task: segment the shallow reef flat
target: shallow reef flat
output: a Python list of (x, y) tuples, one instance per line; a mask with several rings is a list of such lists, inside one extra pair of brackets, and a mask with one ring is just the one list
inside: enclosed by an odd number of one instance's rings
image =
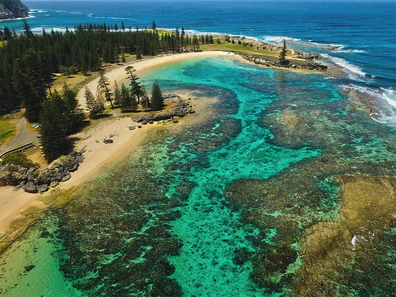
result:
[[(200, 118), (187, 117), (184, 124), (149, 130), (142, 144), (127, 157), (98, 178), (75, 192), (74, 197), (65, 207), (48, 211), (41, 221), (28, 231), (21, 242), (0, 257), (2, 283), (0, 289), (3, 296), (14, 296), (29, 291), (32, 296), (40, 296), (47, 291), (60, 292), (69, 296), (363, 296), (386, 296), (395, 291), (394, 283), (395, 267), (387, 264), (395, 262), (395, 147), (394, 128), (373, 121), (367, 108), (353, 100), (348, 92), (338, 87), (337, 80), (325, 80), (323, 75), (297, 73), (280, 70), (258, 68), (240, 61), (225, 57), (191, 59), (145, 74), (141, 80), (147, 85), (157, 80), (166, 92), (184, 92), (195, 98), (192, 104), (208, 105), (196, 114), (207, 115)], [(25, 268), (18, 272), (13, 254), (23, 254)], [(38, 276), (47, 284), (45, 290), (33, 281)], [(50, 281), (53, 270), (57, 271), (55, 281)]]

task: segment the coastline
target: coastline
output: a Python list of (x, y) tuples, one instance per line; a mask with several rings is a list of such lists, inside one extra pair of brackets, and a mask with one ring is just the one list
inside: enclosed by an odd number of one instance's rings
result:
[[(102, 121), (99, 126), (90, 128), (87, 132), (81, 132), (72, 136), (80, 139), (76, 144), (75, 150), (85, 149), (84, 160), (77, 171), (72, 174), (70, 180), (60, 184), (58, 188), (50, 190), (47, 194), (31, 194), (20, 191), (13, 191), (13, 187), (8, 186), (3, 188), (7, 198), (0, 198), (0, 253), (3, 249), (2, 246), (3, 240), (8, 238), (21, 236), (9, 232), (20, 223), (27, 219), (28, 215), (22, 215), (23, 211), (34, 209), (33, 217), (51, 204), (51, 203), (46, 197), (53, 195), (55, 191), (59, 192), (61, 190), (67, 191), (73, 188), (93, 179), (105, 171), (107, 167), (120, 160), (133, 150), (144, 138), (148, 130), (155, 128), (152, 126), (144, 126), (139, 129), (129, 130), (128, 126), (135, 126), (130, 117), (120, 117), (107, 121)], [(127, 81), (127, 75), (124, 69), (128, 66), (133, 66), (136, 70), (136, 75), (141, 75), (150, 71), (157, 67), (163, 67), (172, 63), (192, 58), (230, 56), (234, 59), (240, 60), (245, 63), (255, 65), (242, 57), (234, 52), (224, 51), (202, 51), (177, 54), (164, 55), (146, 59), (134, 61), (125, 65), (121, 65), (105, 74), (109, 80), (111, 89), (114, 89), (114, 81), (117, 80), (118, 86)], [(77, 99), (82, 107), (86, 109), (84, 94), (84, 88), (82, 88), (77, 95)], [(95, 93), (99, 78), (98, 78), (86, 84)], [(104, 144), (103, 140), (111, 135), (114, 135), (114, 143), (110, 144)], [(284, 69), (287, 70), (309, 73), (312, 71), (299, 69)], [(19, 201), (10, 206), (10, 201)], [(262, 65), (256, 65), (256, 66), (266, 67)]]
[[(145, 125), (140, 128), (129, 116), (115, 118), (108, 120), (104, 119), (98, 125), (87, 130), (73, 135), (80, 140), (74, 145), (77, 151), (84, 149), (84, 160), (80, 165), (77, 171), (72, 173), (69, 180), (43, 194), (32, 194), (22, 191), (14, 191), (14, 187), (8, 186), (2, 188), (3, 195), (0, 199), (0, 253), (8, 247), (32, 225), (39, 217), (40, 213), (53, 205), (61, 204), (66, 201), (57, 201), (53, 198), (59, 194), (68, 192), (73, 193), (81, 185), (97, 177), (109, 167), (125, 157), (142, 142), (149, 130), (166, 128), (182, 129), (185, 124), (201, 122), (211, 112), (200, 113), (201, 109), (206, 109), (210, 104), (204, 104), (199, 100), (193, 103), (198, 112), (192, 116), (186, 117), (176, 125)], [(225, 52), (198, 52), (200, 53), (174, 55), (141, 61), (135, 64), (139, 74), (159, 66), (194, 57), (223, 56), (230, 55)], [(109, 72), (107, 76), (126, 80), (125, 64)], [(182, 91), (177, 93), (183, 97), (192, 96), (191, 92)], [(112, 137), (113, 143), (105, 144), (103, 140)], [(215, 102), (217, 98), (212, 98), (208, 102)], [(135, 129), (129, 130), (132, 125)], [(91, 82), (95, 85), (95, 81)]]
[[(130, 117), (121, 117), (103, 121), (96, 127), (92, 127), (86, 132), (81, 132), (72, 136), (80, 139), (76, 144), (75, 150), (85, 149), (84, 160), (77, 171), (72, 174), (70, 180), (60, 184), (57, 188), (51, 190), (44, 194), (33, 194), (22, 191), (14, 191), (14, 187), (10, 186), (6, 186), (1, 189), (2, 193), (0, 200), (0, 253), (17, 238), (25, 232), (29, 226), (33, 224), (37, 218), (39, 213), (51, 205), (50, 200), (46, 198), (53, 195), (54, 191), (67, 190), (80, 185), (96, 177), (106, 170), (106, 168), (123, 158), (135, 148), (144, 138), (148, 130), (156, 127), (152, 126), (145, 126), (130, 131), (129, 126), (136, 126)], [(188, 53), (157, 57), (121, 66), (113, 70), (109, 71), (106, 75), (112, 83), (116, 79), (121, 82), (127, 80), (127, 75), (123, 68), (129, 65), (133, 65), (139, 75), (156, 67), (161, 66), (178, 61), (196, 57), (225, 56), (230, 55), (226, 52), (199, 52), (197, 53)], [(85, 107), (84, 88), (79, 93), (79, 101), (81, 105)], [(113, 144), (108, 144), (102, 143), (104, 139), (108, 137), (113, 134)], [(97, 83), (97, 79), (87, 85), (92, 88), (96, 87)]]
[[(228, 56), (232, 55), (233, 58), (242, 60), (242, 58), (234, 54), (229, 52), (219, 51), (203, 51), (201, 52), (193, 52), (177, 54), (163, 55), (152, 58), (141, 60), (137, 60), (127, 64), (119, 66), (119, 67), (109, 72), (105, 73), (105, 76), (109, 79), (110, 87), (113, 91), (114, 87), (114, 81), (116, 80), (119, 86), (123, 83), (127, 81), (127, 75), (124, 69), (128, 66), (134, 66), (137, 75), (140, 75), (149, 71), (156, 67), (163, 66), (175, 62), (193, 58), (208, 57)], [(85, 88), (83, 88), (78, 92), (77, 99), (81, 107), (86, 110), (86, 104), (84, 96), (85, 94)], [(99, 79), (99, 77), (85, 85), (95, 94)]]
[[(135, 148), (143, 139), (149, 129), (154, 127), (145, 126), (139, 129), (130, 130), (128, 126), (136, 126), (130, 117), (123, 117), (114, 119), (110, 121), (104, 121), (87, 132), (83, 132), (73, 135), (82, 139), (75, 145), (77, 150), (85, 149), (84, 160), (77, 171), (72, 174), (69, 180), (43, 194), (30, 194), (22, 190), (14, 191), (14, 187), (10, 186), (6, 186), (1, 189), (2, 193), (0, 200), (0, 253), (26, 231), (36, 220), (41, 212), (57, 202), (53, 200), (53, 196), (58, 194), (61, 191), (67, 191), (79, 186), (103, 173), (108, 166), (123, 158)], [(113, 144), (105, 144), (103, 140), (110, 137), (112, 134)]]
[[(61, 191), (67, 191), (95, 178), (104, 172), (107, 168), (123, 158), (141, 143), (145, 136), (147, 131), (156, 127), (148, 125), (138, 129), (130, 130), (128, 126), (136, 126), (130, 117), (119, 117), (109, 120), (103, 120), (97, 127), (91, 127), (88, 131), (79, 133), (72, 136), (79, 139), (74, 148), (78, 151), (85, 148), (84, 159), (77, 171), (72, 174), (70, 179), (44, 194), (31, 194), (21, 191), (17, 192), (13, 191), (13, 187), (4, 187), (7, 198), (0, 198), (0, 252), (4, 250), (14, 239), (23, 234), (29, 226), (33, 224), (38, 214), (55, 203), (50, 200)], [(202, 51), (158, 56), (121, 65), (105, 74), (110, 83), (110, 88), (114, 89), (114, 79), (119, 85), (128, 80), (124, 68), (130, 65), (136, 69), (136, 74), (140, 75), (152, 70), (157, 67), (163, 67), (172, 63), (192, 58), (230, 56), (245, 63), (268, 68), (262, 65), (257, 65), (248, 61), (236, 53), (227, 51)], [(77, 99), (82, 107), (86, 108), (84, 93), (84, 87), (78, 93)], [(97, 78), (86, 85), (95, 93), (98, 80)], [(103, 143), (104, 139), (108, 137), (113, 134), (114, 143), (110, 144)], [(307, 73), (311, 73), (312, 71), (300, 69), (284, 69), (286, 70)], [(10, 201), (15, 201), (19, 201), (10, 206)], [(205, 108), (201, 105), (198, 109)]]
[[(211, 114), (202, 113), (202, 109), (198, 108), (199, 112), (196, 116), (187, 117), (180, 122), (184, 124), (173, 125), (171, 122), (170, 124), (152, 125), (143, 126), (144, 128), (132, 130), (129, 130), (130, 121), (130, 117), (125, 117), (108, 120), (104, 119), (97, 121), (98, 125), (90, 126), (89, 130), (77, 135), (76, 138), (80, 138), (78, 143), (76, 149), (86, 148), (86, 159), (80, 166), (79, 170), (72, 175), (72, 179), (55, 189), (50, 191), (51, 195), (46, 195), (40, 196), (49, 201), (51, 201), (52, 205), (58, 206), (53, 198), (65, 201), (71, 201), (66, 197), (74, 197), (74, 194), (82, 188), (92, 184), (88, 184), (82, 185), (80, 188), (76, 187), (85, 181), (89, 181), (111, 166), (115, 168), (123, 162), (118, 163), (114, 163), (126, 155), (132, 156), (134, 152), (131, 152), (135, 147), (140, 144), (148, 132), (148, 135), (145, 142), (155, 138), (150, 136), (156, 133), (162, 129), (171, 129), (172, 133), (177, 130), (184, 130), (188, 129), (188, 123), (191, 124), (197, 125), (199, 119), (211, 119)], [(312, 244), (316, 239), (324, 234), (333, 242), (337, 242), (332, 233), (328, 236), (325, 232), (322, 232), (322, 227), (326, 232), (329, 228), (335, 235), (338, 229), (343, 230), (343, 229), (339, 228), (338, 222), (331, 222), (328, 224), (323, 224), (315, 227), (315, 232), (307, 231), (309, 236), (304, 244), (304, 248), (301, 252), (302, 256), (302, 261), (304, 261), (305, 265), (307, 273), (302, 275), (321, 275), (320, 272), (316, 274), (311, 272), (315, 272), (316, 267), (314, 265), (310, 266), (309, 260), (316, 261), (316, 254), (317, 248), (322, 249), (323, 247)], [(358, 233), (364, 235), (351, 235), (345, 231), (347, 234), (345, 242), (349, 248), (349, 249), (340, 250), (342, 252), (346, 251), (346, 254), (351, 249), (355, 250), (355, 244), (357, 244), (357, 249), (360, 248), (359, 236), (366, 236), (363, 238), (370, 238), (371, 234)], [(8, 256), (12, 253), (12, 257), (18, 257), (17, 252), (13, 252), (19, 244), (29, 241), (24, 238), (28, 237), (31, 238), (30, 235), (40, 229), (36, 226), (31, 229), (27, 235), (23, 236), (23, 240), (21, 240), (10, 248), (4, 256), (7, 262), (11, 262)], [(357, 207), (350, 204), (348, 208), (341, 208), (341, 214), (346, 213), (345, 209), (350, 210), (350, 209), (355, 210), (348, 215), (355, 215)], [(15, 238), (24, 232), (18, 231), (19, 233), (14, 232), (12, 236), (8, 239), (10, 245)], [(25, 225), (21, 226), (21, 230), (25, 230), (35, 222), (26, 220)], [(356, 193), (355, 182), (351, 182), (348, 186), (351, 193)], [(192, 93), (187, 93), (181, 90), (181, 92), (177, 91), (177, 93), (185, 98), (190, 97)], [(110, 138), (114, 139), (114, 144), (104, 144), (102, 139)], [(193, 100), (193, 104), (198, 103), (206, 103), (206, 99), (204, 100)], [(80, 229), (80, 234), (86, 235), (88, 232), (83, 229)], [(257, 194), (252, 188), (246, 187), (249, 192)], [(107, 208), (103, 207), (104, 213), (113, 213), (113, 211), (109, 212)], [(92, 205), (97, 205), (103, 202), (99, 199)], [(17, 283), (22, 288), (22, 284), (13, 280), (8, 283)], [(295, 268), (298, 269), (296, 274), (301, 272), (302, 266)], [(315, 283), (316, 279), (315, 278), (309, 279), (310, 283)], [(281, 220), (288, 217), (286, 213), (286, 215), (279, 216)], [(97, 244), (97, 238), (92, 236), (94, 244)], [(30, 261), (20, 267), (29, 267)], [(370, 197), (367, 197), (367, 204), (371, 204)], [(354, 204), (361, 203), (361, 197), (357, 197), (360, 198)], [(286, 242), (283, 246), (289, 246), (291, 242)], [(289, 211), (283, 208), (281, 212), (285, 213)], [(320, 262), (321, 265), (325, 267), (326, 262)], [(321, 241), (326, 242), (327, 238), (326, 236), (324, 241), (322, 236)], [(4, 276), (11, 270), (5, 270)], [(78, 233), (73, 229), (72, 235)], [(87, 226), (84, 224), (78, 223), (79, 226)], [(85, 168), (81, 166), (86, 162), (86, 166)], [(364, 191), (366, 193), (371, 192), (371, 187), (370, 190)], [(274, 218), (269, 220), (278, 220), (274, 215)], [(372, 222), (372, 216), (367, 220)], [(76, 175), (80, 170), (81, 176)], [(180, 73), (180, 68), (178, 68), (176, 72)], [(47, 273), (45, 273), (51, 277), (54, 275)], [(57, 283), (64, 283), (63, 279)], [(106, 224), (107, 220), (103, 219), (104, 224)], [(97, 196), (94, 191), (92, 196)], [(285, 219), (284, 224), (289, 224)], [(159, 67), (163, 67), (164, 64), (160, 64)], [(389, 206), (385, 209), (389, 209), (393, 211)], [(86, 213), (90, 213), (87, 207)], [(34, 220), (34, 214), (30, 217)], [(293, 226), (289, 229), (293, 232)], [(332, 247), (329, 246), (329, 250), (332, 251)], [(94, 218), (98, 217), (95, 212)], [(81, 215), (85, 216), (83, 210)], [(138, 134), (143, 138), (139, 139)], [(237, 155), (235, 159), (240, 159)], [(379, 178), (375, 177), (373, 179), (377, 180)], [(36, 279), (38, 274), (34, 274)], [(252, 204), (257, 210), (256, 205)], [(80, 206), (76, 208), (81, 209), (81, 204)], [(298, 242), (294, 243), (297, 247)], [(116, 134), (113, 136), (108, 136), (112, 134)], [(261, 214), (265, 212), (260, 210)], [(145, 69), (142, 71), (150, 71)], [(121, 170), (121, 174), (125, 173)], [(279, 225), (283, 222), (279, 221)], [(363, 226), (363, 224), (359, 224), (359, 226)], [(24, 250), (28, 250), (25, 246)], [(274, 253), (278, 250), (274, 249)], [(263, 254), (263, 258), (267, 255)], [(35, 271), (36, 272), (39, 267), (37, 267)], [(186, 269), (182, 269), (182, 271), (186, 271)], [(252, 203), (257, 203), (257, 198), (256, 201)], [(42, 225), (42, 222), (37, 225)], [(337, 253), (340, 251), (336, 249)], [(71, 208), (70, 206), (65, 209)], [(150, 129), (153, 132), (149, 132)], [(221, 168), (220, 166), (215, 168)], [(105, 199), (105, 196), (101, 197)], [(367, 210), (367, 207), (363, 208)], [(382, 231), (376, 231), (376, 233)], [(52, 266), (56, 267), (58, 266), (54, 265)], [(29, 289), (32, 289), (32, 285)], [(51, 258), (47, 256), (46, 258)], [(172, 63), (173, 61), (168, 62)], [(345, 228), (345, 225), (342, 226)], [(264, 211), (265, 207), (263, 207)]]
[[(85, 182), (89, 181), (101, 174), (105, 170), (107, 166), (123, 158), (141, 143), (146, 133), (153, 126), (143, 126), (142, 128), (131, 130), (127, 127), (136, 125), (129, 116), (121, 118), (116, 118), (110, 121), (103, 121), (98, 127), (93, 128), (91, 132), (89, 131), (87, 136), (84, 132), (74, 135), (79, 138), (79, 135), (86, 138), (78, 142), (75, 149), (78, 151), (84, 148), (84, 160), (80, 165), (77, 171), (73, 173), (68, 181), (59, 184), (59, 188), (64, 189), (69, 189), (75, 186), (78, 186)], [(113, 143), (109, 144), (105, 144), (102, 140), (109, 138), (113, 135)]]

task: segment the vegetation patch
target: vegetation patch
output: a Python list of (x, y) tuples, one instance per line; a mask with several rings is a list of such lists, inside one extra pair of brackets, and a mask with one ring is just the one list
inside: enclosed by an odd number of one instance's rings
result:
[(1, 165), (4, 165), (2, 166), (9, 164), (19, 165), (26, 168), (37, 167), (38, 167), (38, 165), (33, 163), (30, 159), (28, 159), (26, 155), (23, 153), (19, 152), (15, 152), (15, 153), (6, 154), (2, 159)]
[(6, 144), (7, 143), (15, 136), (16, 132), (15, 121), (14, 121), (10, 119), (1, 119), (0, 122), (0, 147)]

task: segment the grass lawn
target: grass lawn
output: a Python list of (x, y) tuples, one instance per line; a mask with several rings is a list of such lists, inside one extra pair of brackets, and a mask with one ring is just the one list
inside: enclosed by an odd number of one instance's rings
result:
[[(55, 79), (51, 85), (52, 87), (52, 91), (55, 90), (62, 95), (63, 91), (63, 86), (65, 81), (71, 90), (77, 92), (90, 82), (99, 77), (99, 71), (91, 72), (86, 76), (81, 73), (71, 75), (71, 78), (64, 75), (60, 75)], [(111, 70), (124, 65), (119, 65), (116, 63), (108, 64), (102, 68), (107, 72)], [(125, 54), (126, 61), (125, 65), (131, 62), (136, 60), (136, 56), (134, 55)]]
[(262, 48), (258, 49), (254, 46), (252, 47), (249, 45), (244, 46), (242, 45), (238, 45), (236, 42), (235, 44), (229, 43), (223, 43), (219, 44), (215, 43), (216, 44), (208, 44), (200, 45), (200, 49), (205, 50), (218, 50), (233, 51), (237, 51), (248, 54), (254, 54), (269, 55), (278, 57), (279, 53), (265, 49)]
[(16, 129), (16, 124), (18, 120), (14, 119), (0, 119), (0, 147), (3, 147), (9, 143), (13, 138), (16, 134), (17, 130)]
[(66, 82), (71, 89), (84, 87), (83, 86), (84, 84), (98, 77), (99, 76), (99, 72), (95, 72), (97, 73), (92, 73), (92, 75), (86, 76), (80, 73), (71, 75), (71, 77), (69, 77), (62, 75), (57, 78), (52, 84), (52, 90), (55, 90), (62, 95), (63, 91), (62, 89), (64, 84)]

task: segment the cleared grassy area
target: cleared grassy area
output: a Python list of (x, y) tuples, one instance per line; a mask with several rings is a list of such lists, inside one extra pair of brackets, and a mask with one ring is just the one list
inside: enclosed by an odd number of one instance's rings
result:
[[(53, 81), (52, 85), (52, 91), (55, 90), (59, 93), (63, 93), (62, 89), (65, 81), (73, 91), (77, 92), (87, 84), (95, 79), (99, 77), (99, 71), (94, 72), (89, 72), (86, 76), (81, 73), (71, 75), (71, 78), (64, 75), (60, 75)], [(124, 65), (115, 63), (113, 64), (109, 64), (102, 67), (106, 72), (110, 71), (115, 68), (119, 67)], [(136, 60), (136, 56), (127, 54), (125, 56), (126, 60), (125, 64), (127, 64), (135, 60)]]
[(233, 51), (237, 51), (248, 54), (258, 54), (275, 56), (279, 57), (279, 53), (265, 49), (260, 48), (258, 49), (254, 46), (251, 47), (250, 45), (245, 46), (236, 44), (228, 43), (223, 43), (219, 44), (215, 43), (216, 44), (208, 44), (200, 45), (200, 49), (205, 50), (218, 50)]
[(96, 78), (98, 75), (97, 73), (90, 74), (86, 76), (80, 73), (76, 74), (74, 74), (69, 77), (62, 75), (58, 76), (58, 77), (52, 84), (52, 91), (55, 90), (59, 93), (60, 93), (64, 92), (62, 90), (64, 83), (67, 83), (70, 88), (73, 89), (79, 84), (84, 83), (82, 84), (87, 83), (92, 80)]
[(17, 120), (15, 119), (0, 119), (0, 147), (3, 147), (9, 143), (17, 133), (16, 126)]
[(26, 156), (34, 163), (38, 163), (41, 168), (44, 168), (48, 166), (49, 165), (45, 158), (44, 157), (43, 153), (42, 153), (40, 148), (36, 148), (32, 147), (33, 148), (29, 148), (26, 152)]

